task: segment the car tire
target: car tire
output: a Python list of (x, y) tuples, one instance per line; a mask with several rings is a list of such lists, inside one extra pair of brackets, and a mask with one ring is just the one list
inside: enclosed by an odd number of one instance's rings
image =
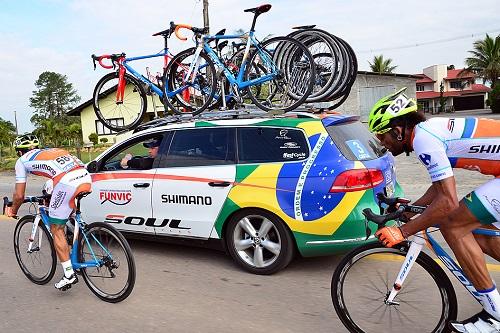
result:
[(225, 235), (227, 248), (232, 258), (243, 268), (247, 271), (256, 274), (267, 275), (272, 274), (286, 267), (293, 258), (295, 250), (292, 235), (281, 219), (269, 212), (258, 209), (245, 209), (232, 216), (227, 227)]

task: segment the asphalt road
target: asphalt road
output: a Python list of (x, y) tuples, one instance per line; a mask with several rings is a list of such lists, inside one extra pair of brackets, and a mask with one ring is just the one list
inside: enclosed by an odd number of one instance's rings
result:
[[(299, 259), (294, 260), (285, 270), (272, 276), (259, 276), (246, 273), (239, 269), (226, 254), (215, 250), (141, 241), (130, 241), (137, 265), (137, 281), (132, 295), (122, 303), (110, 304), (101, 301), (93, 295), (82, 281), (69, 291), (61, 292), (54, 289), (53, 284), (62, 274), (60, 266), (52, 282), (44, 286), (38, 286), (26, 279), (18, 267), (13, 250), (12, 239), (15, 223), (12, 219), (0, 217), (0, 332), (66, 332), (70, 331), (133, 332), (346, 332), (333, 309), (330, 296), (330, 284), (333, 271), (342, 256)], [(397, 157), (397, 176), (409, 198), (414, 199), (427, 188), (429, 181), (424, 169), (415, 158)], [(474, 172), (457, 169), (458, 192), (461, 197), (488, 178)], [(465, 318), (478, 311), (479, 306), (462, 287), (454, 282), (459, 302), (459, 318)], [(13, 173), (0, 173), (0, 196), (11, 195), (13, 180)], [(28, 194), (38, 194), (43, 182), (40, 178), (30, 177), (28, 183)], [(500, 273), (497, 265), (492, 265), (492, 275), (500, 282)], [(425, 315), (415, 310), (414, 321), (425, 321)]]

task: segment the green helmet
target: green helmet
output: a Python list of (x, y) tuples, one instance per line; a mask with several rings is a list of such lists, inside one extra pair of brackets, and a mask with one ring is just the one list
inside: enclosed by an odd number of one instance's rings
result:
[(417, 104), (415, 99), (407, 97), (404, 92), (407, 88), (405, 87), (394, 93), (384, 97), (377, 101), (371, 110), (369, 116), (368, 126), (370, 131), (379, 134), (383, 134), (391, 129), (387, 127), (392, 119), (417, 111)]
[(38, 148), (39, 146), (39, 141), (37, 137), (35, 135), (31, 134), (24, 134), (26, 135), (21, 135), (17, 137), (14, 141), (14, 147), (16, 151), (20, 151), (24, 153), (32, 149)]

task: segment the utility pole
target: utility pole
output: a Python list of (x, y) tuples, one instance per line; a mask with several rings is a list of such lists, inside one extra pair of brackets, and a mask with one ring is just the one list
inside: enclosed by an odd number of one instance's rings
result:
[(203, 0), (203, 20), (204, 26), (206, 29), (208, 34), (209, 27), (209, 23), (208, 6), (208, 0)]
[(17, 137), (18, 133), (18, 128), (17, 117), (16, 110), (14, 110), (15, 121), (16, 135)]

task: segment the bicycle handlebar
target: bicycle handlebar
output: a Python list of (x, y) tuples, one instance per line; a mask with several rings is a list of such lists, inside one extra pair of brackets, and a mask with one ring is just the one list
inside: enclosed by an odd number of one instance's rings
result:
[(404, 212), (409, 212), (417, 214), (421, 214), (427, 208), (422, 206), (409, 205), (411, 200), (403, 198), (396, 197), (392, 198), (387, 197), (382, 193), (377, 193), (377, 199), (379, 200), (379, 204), (384, 203), (388, 205), (387, 211), (390, 213), (380, 215), (375, 213), (369, 208), (364, 209), (362, 212), (366, 219), (377, 224), (379, 228), (383, 227), (388, 221), (397, 219), (402, 218)]
[[(120, 53), (122, 54), (108, 54), (97, 56), (94, 54), (91, 55), (92, 61), (93, 59), (94, 71), (96, 68), (96, 61), (98, 62), (100, 66), (106, 69), (114, 69), (115, 67), (115, 62), (119, 60), (120, 58), (124, 58), (125, 57), (125, 53)], [(107, 65), (103, 63), (104, 58), (105, 59), (110, 59), (112, 63), (112, 65)]]
[(186, 24), (175, 24), (174, 22), (170, 22), (170, 29), (174, 31), (177, 38), (183, 41), (187, 41), (187, 38), (181, 35), (179, 31), (179, 30), (184, 28), (187, 29), (191, 30), (194, 34), (205, 34), (208, 32), (208, 28), (199, 28)]

